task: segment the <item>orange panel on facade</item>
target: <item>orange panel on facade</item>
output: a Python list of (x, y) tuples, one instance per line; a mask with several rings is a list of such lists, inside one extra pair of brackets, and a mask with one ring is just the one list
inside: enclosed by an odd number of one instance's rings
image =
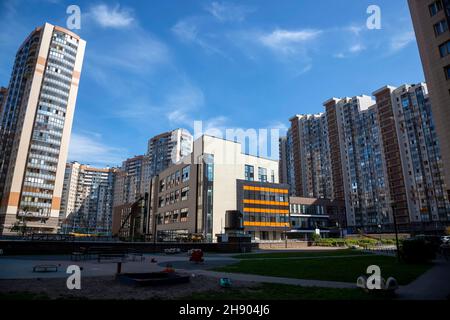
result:
[(50, 207), (54, 210), (59, 210), (60, 208), (61, 202), (61, 198), (59, 197), (53, 197), (52, 200), (52, 207)]

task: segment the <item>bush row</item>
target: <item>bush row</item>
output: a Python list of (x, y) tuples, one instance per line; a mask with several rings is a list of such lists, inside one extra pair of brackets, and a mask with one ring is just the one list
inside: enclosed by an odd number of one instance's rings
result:
[[(380, 240), (370, 239), (350, 239), (330, 238), (321, 238), (314, 241), (316, 246), (333, 247), (354, 246), (358, 246), (365, 247), (374, 246), (380, 243)], [(386, 245), (394, 245), (396, 240), (392, 239), (381, 239), (381, 244)]]

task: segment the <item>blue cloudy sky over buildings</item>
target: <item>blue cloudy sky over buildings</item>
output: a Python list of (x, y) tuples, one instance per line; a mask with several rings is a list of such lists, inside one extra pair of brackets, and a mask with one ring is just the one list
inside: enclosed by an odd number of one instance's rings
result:
[[(193, 120), (202, 120), (205, 127), (232, 128), (286, 128), (289, 118), (295, 114), (323, 112), (322, 102), (329, 98), (368, 94), (386, 84), (418, 83), (424, 79), (406, 0), (352, 0), (338, 1), (324, 0), (306, 1), (294, 0), (272, 1), (120, 1), (0, 0), (0, 85), (7, 86), (16, 50), (31, 30), (45, 22), (66, 26), (66, 7), (76, 3), (82, 10), (81, 30), (73, 30), (87, 41), (87, 46), (73, 127), (69, 159), (96, 165), (117, 165), (127, 157), (146, 152), (146, 141), (155, 134), (183, 126), (192, 132)], [(367, 6), (377, 4), (382, 10), (382, 30), (366, 29)]]

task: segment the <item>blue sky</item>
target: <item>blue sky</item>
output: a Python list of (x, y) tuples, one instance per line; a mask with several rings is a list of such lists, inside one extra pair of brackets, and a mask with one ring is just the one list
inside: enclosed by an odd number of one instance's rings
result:
[[(192, 130), (193, 120), (203, 120), (204, 127), (233, 128), (286, 128), (289, 124), (288, 119), (295, 114), (323, 112), (322, 102), (329, 98), (369, 94), (386, 84), (395, 85), (425, 81), (406, 0), (348, 0), (217, 1), (126, 1), (0, 0), (0, 85), (7, 86), (16, 50), (31, 30), (45, 22), (66, 26), (66, 7), (74, 3), (81, 8), (81, 30), (75, 31), (87, 41), (87, 45), (72, 134), (69, 159), (100, 166), (117, 165), (127, 157), (145, 153), (147, 140), (158, 133), (180, 127)], [(370, 30), (366, 28), (367, 6), (375, 4), (381, 8), (382, 30)]]

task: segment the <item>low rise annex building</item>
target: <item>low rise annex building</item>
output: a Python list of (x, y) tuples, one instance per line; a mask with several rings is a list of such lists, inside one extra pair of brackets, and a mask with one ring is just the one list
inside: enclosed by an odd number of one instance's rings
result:
[[(130, 229), (135, 231), (146, 230), (146, 238), (150, 237), (156, 241), (180, 241), (198, 238), (208, 241), (215, 241), (218, 234), (223, 233), (225, 226), (225, 214), (227, 210), (236, 210), (241, 209), (244, 215), (244, 226), (254, 239), (280, 240), (289, 226), (288, 186), (278, 184), (278, 161), (271, 160), (242, 153), (242, 147), (240, 143), (205, 135), (194, 141), (193, 152), (152, 179), (145, 200), (145, 211), (137, 208), (133, 216), (132, 210), (122, 210), (114, 213), (113, 224), (113, 235), (130, 236)], [(246, 199), (246, 191), (258, 189), (259, 199)], [(136, 222), (140, 223), (141, 227), (136, 228)]]

